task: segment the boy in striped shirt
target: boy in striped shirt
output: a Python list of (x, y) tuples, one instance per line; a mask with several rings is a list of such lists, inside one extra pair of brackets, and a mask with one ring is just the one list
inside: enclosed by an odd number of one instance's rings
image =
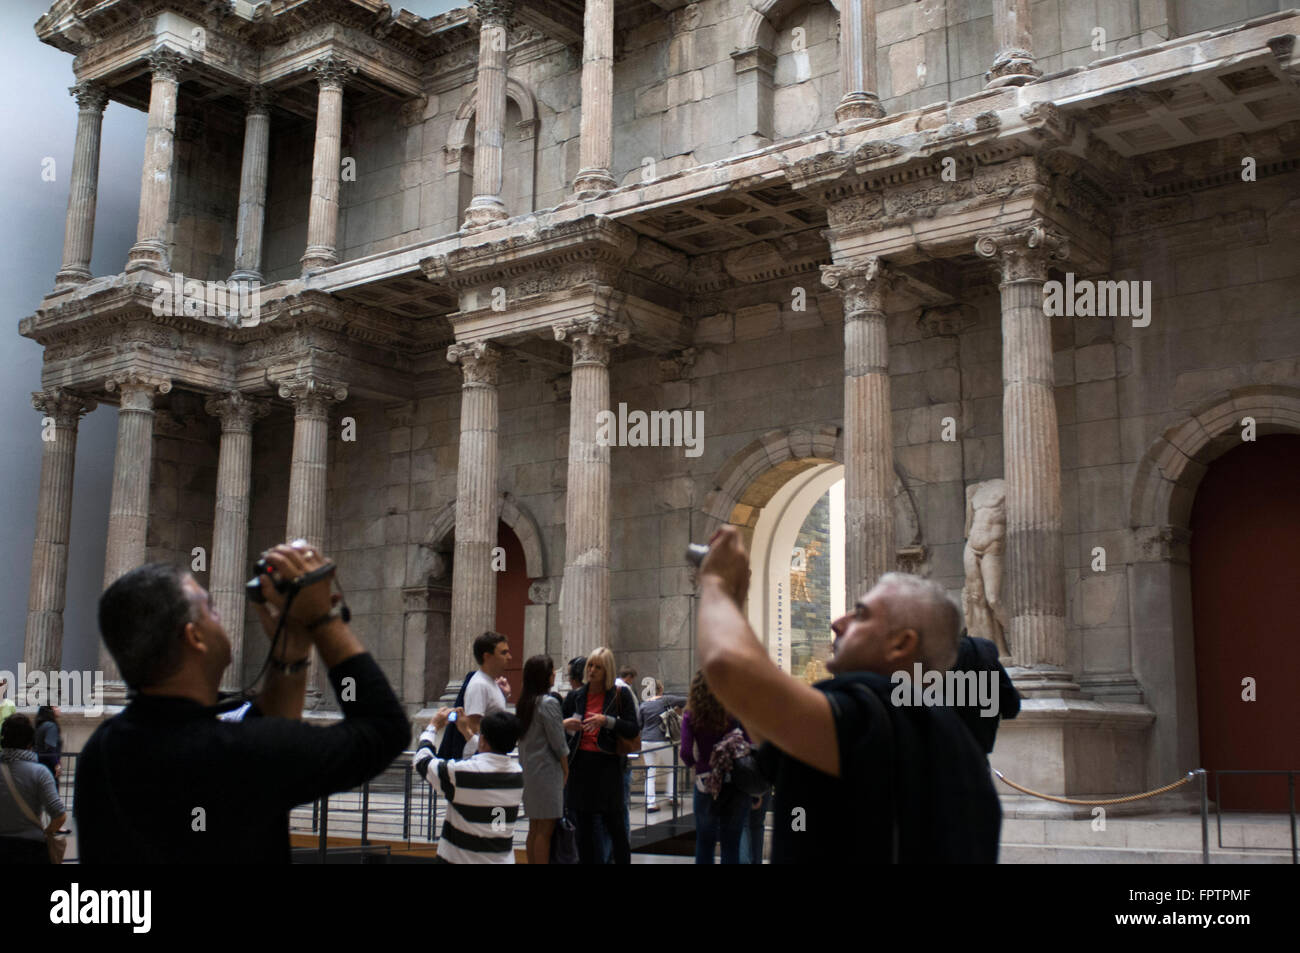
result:
[(438, 842), (437, 860), (446, 863), (477, 863), (514, 864), (513, 832), (521, 801), (523, 782), (522, 768), (509, 754), (516, 746), (519, 733), (519, 720), (508, 711), (495, 711), (483, 717), (479, 730), (479, 746), (475, 756), (462, 760), (443, 760), (436, 757), (438, 733), (446, 724), (450, 709), (438, 711), (422, 735), (414, 758), (413, 769), (431, 785), (441, 790), (448, 803), (441, 837)]

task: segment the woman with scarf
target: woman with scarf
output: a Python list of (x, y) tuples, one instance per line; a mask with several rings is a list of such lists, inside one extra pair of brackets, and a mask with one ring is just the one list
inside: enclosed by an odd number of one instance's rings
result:
[[(35, 733), (32, 723), (24, 714), (13, 714), (0, 727), (0, 864), (19, 864), (38, 865), (51, 863), (51, 848), (47, 842), (58, 833), (66, 819), (64, 807), (57, 793), (53, 776), (40, 762), (34, 749)], [(49, 825), (42, 828), (38, 819), (42, 810), (52, 819)]]

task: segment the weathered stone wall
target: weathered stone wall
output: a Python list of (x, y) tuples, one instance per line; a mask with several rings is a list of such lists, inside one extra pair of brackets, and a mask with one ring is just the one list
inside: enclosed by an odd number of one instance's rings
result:
[[(283, 541), (288, 507), (290, 463), (292, 454), (293, 422), (292, 412), (280, 405), (267, 417), (254, 423), (250, 497), (250, 522), (248, 547), (249, 569), (263, 551)], [(254, 612), (250, 609), (245, 616), (244, 684), (257, 674), (265, 660), (268, 643)]]
[(174, 143), (175, 173), (170, 212), (172, 251), (170, 269), (200, 280), (224, 281), (234, 268), (235, 234), (242, 152), (242, 126), (225, 113), (207, 108), (182, 96)]
[(279, 111), (272, 114), (268, 161), (267, 198), (263, 253), (263, 272), (265, 283), (294, 278), (301, 274), (301, 260), (307, 243), (307, 224), (314, 142), (314, 124), (289, 118)]

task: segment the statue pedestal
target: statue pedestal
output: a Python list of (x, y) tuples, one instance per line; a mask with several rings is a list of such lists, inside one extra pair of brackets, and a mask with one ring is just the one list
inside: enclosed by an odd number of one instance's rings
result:
[[(1079, 695), (1041, 696), (1024, 697), (1018, 718), (1001, 723), (990, 764), (1020, 786), (1045, 794), (1087, 800), (1131, 795), (1175, 781), (1179, 778), (1147, 778), (1151, 733), (1156, 715), (1147, 705), (1085, 699)], [(1062, 804), (1024, 795), (995, 778), (994, 783), (1002, 799), (1005, 817), (1092, 817), (1092, 806)], [(1192, 795), (1199, 810), (1199, 792), (1189, 786), (1167, 794), (1122, 805), (1106, 805), (1107, 814), (1136, 814), (1185, 810)]]

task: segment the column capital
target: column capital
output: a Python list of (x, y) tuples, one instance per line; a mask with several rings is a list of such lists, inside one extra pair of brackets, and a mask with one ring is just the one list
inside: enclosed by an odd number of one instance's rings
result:
[(475, 0), (474, 5), (482, 26), (498, 26), (509, 27), (513, 20), (515, 5), (514, 0)]
[(251, 432), (253, 421), (269, 414), (271, 407), (266, 401), (255, 399), (239, 391), (231, 391), (224, 395), (209, 398), (204, 404), (205, 411), (209, 414), (220, 418), (223, 432)]
[(153, 78), (179, 82), (181, 70), (190, 63), (190, 57), (166, 47), (158, 47), (148, 53), (145, 58), (149, 65)]
[(878, 256), (869, 256), (858, 261), (847, 263), (821, 266), (823, 285), (840, 293), (844, 300), (845, 319), (850, 320), (866, 312), (885, 313), (888, 294), (897, 286), (899, 280), (897, 272)]
[(294, 402), (296, 416), (311, 416), (322, 417), (326, 416), (330, 404), (347, 399), (348, 391), (345, 384), (312, 375), (305, 375), (288, 379), (278, 382), (278, 392), (280, 397)]
[(498, 348), (486, 342), (452, 344), (447, 350), (447, 362), (461, 364), (465, 387), (478, 385), (495, 387), (498, 381), (499, 364), (502, 354)]
[(275, 98), (275, 93), (268, 87), (257, 85), (250, 85), (246, 91), (245, 100), (247, 107), (247, 114), (254, 115), (269, 115), (269, 107)]
[(316, 60), (308, 66), (309, 72), (314, 73), (321, 88), (342, 88), (347, 80), (349, 75), (357, 73), (357, 67), (342, 57), (331, 55), (326, 55)]
[(121, 398), (119, 406), (120, 410), (153, 411), (152, 402), (156, 392), (161, 395), (169, 393), (172, 388), (172, 381), (166, 377), (151, 375), (135, 371), (129, 371), (106, 379), (105, 388), (107, 392), (119, 391)]
[(32, 392), (31, 398), (34, 409), (44, 415), (53, 417), (58, 427), (68, 428), (77, 426), (79, 418), (97, 407), (97, 401), (71, 392), (63, 388), (56, 387), (41, 391)]
[(1025, 225), (981, 234), (975, 240), (975, 251), (981, 257), (992, 260), (1004, 283), (1027, 280), (1046, 281), (1049, 262), (1068, 258), (1068, 243), (1064, 236), (1040, 220), (1035, 220)]
[(612, 321), (597, 318), (569, 320), (554, 326), (555, 340), (567, 343), (573, 350), (575, 366), (583, 364), (596, 364), (608, 366), (612, 349), (627, 342), (631, 332), (625, 327)]
[(87, 112), (102, 113), (106, 106), (108, 99), (107, 87), (97, 82), (87, 81), (69, 87), (69, 94), (75, 98), (80, 111)]
[(1043, 72), (1036, 66), (1034, 56), (1029, 50), (1013, 48), (998, 52), (990, 70), (985, 74), (986, 86), (992, 88), (1009, 85), (1023, 85), (1041, 76)]

